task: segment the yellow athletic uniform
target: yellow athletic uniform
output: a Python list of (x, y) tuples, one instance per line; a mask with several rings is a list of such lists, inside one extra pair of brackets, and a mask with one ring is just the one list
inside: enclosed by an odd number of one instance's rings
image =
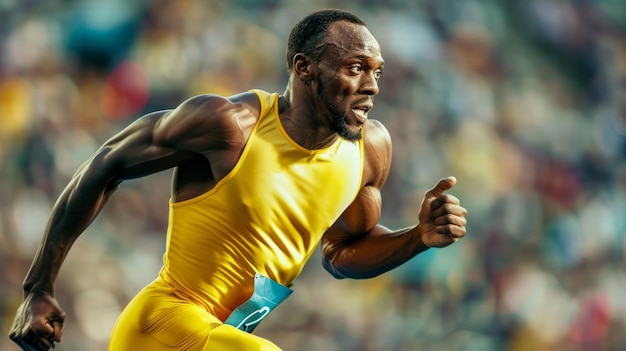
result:
[(236, 165), (214, 188), (197, 197), (182, 202), (170, 202), (169, 225), (163, 266), (158, 278), (135, 297), (121, 314), (112, 334), (109, 351), (134, 350), (280, 350), (271, 342), (223, 323), (235, 309), (253, 295), (255, 274), (266, 276), (285, 286), (291, 285), (318, 244), (323, 234), (353, 200), (360, 189), (363, 163), (363, 141), (351, 142), (341, 139), (322, 150), (308, 150), (295, 143), (284, 130), (278, 115), (278, 95), (253, 89), (261, 101), (260, 116)]

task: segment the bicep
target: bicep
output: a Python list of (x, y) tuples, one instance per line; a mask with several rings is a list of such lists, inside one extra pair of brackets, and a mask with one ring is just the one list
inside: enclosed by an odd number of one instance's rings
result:
[(107, 152), (117, 174), (123, 179), (134, 178), (150, 174), (176, 166), (198, 155), (206, 155), (213, 150), (223, 148), (225, 139), (234, 133), (228, 130), (232, 124), (232, 118), (227, 118), (235, 114), (234, 104), (227, 99), (214, 95), (199, 95), (186, 100), (173, 110), (160, 111), (143, 116), (117, 135), (112, 138), (103, 145), (103, 149)]
[(325, 239), (331, 239), (334, 237), (347, 239), (351, 237), (358, 237), (375, 227), (380, 218), (381, 210), (381, 197), (380, 190), (373, 186), (365, 186), (360, 191), (356, 198), (346, 210), (342, 214), (325, 235)]
[[(155, 144), (153, 140), (154, 127), (159, 120), (167, 111), (148, 114), (138, 119), (109, 139), (77, 170), (59, 198), (55, 207), (52, 223), (58, 226), (72, 228), (68, 230), (77, 235), (79, 226), (83, 230), (99, 211), (108, 198), (122, 181), (155, 173), (176, 166), (193, 155)], [(83, 221), (75, 223), (66, 219), (65, 213), (71, 213)], [(77, 228), (76, 223), (80, 224)]]
[(161, 145), (156, 141), (154, 133), (159, 122), (172, 111), (160, 111), (148, 114), (138, 119), (134, 122), (104, 143), (96, 153), (92, 161), (98, 160), (98, 165), (103, 171), (109, 173), (113, 181), (120, 181), (144, 176), (174, 167), (192, 157), (192, 153)]
[(378, 188), (371, 186), (365, 186), (361, 190), (356, 198), (333, 225), (327, 230), (322, 239), (321, 245), (322, 261), (324, 268), (335, 277), (339, 278), (346, 277), (339, 267), (344, 267), (348, 262), (352, 261), (352, 257), (358, 254), (358, 247), (367, 241), (367, 238), (374, 232), (380, 218), (381, 208), (381, 196)]

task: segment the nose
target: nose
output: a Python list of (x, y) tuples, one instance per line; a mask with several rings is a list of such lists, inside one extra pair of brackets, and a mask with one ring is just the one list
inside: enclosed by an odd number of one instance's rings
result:
[(363, 78), (360, 89), (361, 93), (373, 96), (378, 94), (379, 92), (378, 81), (376, 78), (376, 73), (372, 71), (367, 73), (362, 76)]

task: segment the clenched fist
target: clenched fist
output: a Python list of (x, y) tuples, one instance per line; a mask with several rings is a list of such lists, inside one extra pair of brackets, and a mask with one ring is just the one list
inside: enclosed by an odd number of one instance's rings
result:
[(467, 210), (461, 206), (459, 199), (452, 195), (443, 193), (452, 188), (456, 183), (456, 178), (452, 177), (440, 179), (434, 187), (426, 192), (420, 208), (419, 218), (420, 222), (419, 227), (421, 234), (422, 242), (429, 247), (445, 247), (457, 241), (466, 235), (466, 218)]

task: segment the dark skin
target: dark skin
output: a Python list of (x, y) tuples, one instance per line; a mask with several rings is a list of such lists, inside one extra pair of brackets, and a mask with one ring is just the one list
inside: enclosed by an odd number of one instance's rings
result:
[[(381, 190), (390, 169), (391, 155), (391, 137), (381, 123), (366, 118), (373, 104), (373, 98), (378, 92), (378, 81), (384, 64), (378, 43), (365, 27), (341, 21), (331, 24), (327, 33), (327, 42), (318, 61), (304, 54), (295, 55), (288, 85), (279, 102), (280, 121), (291, 138), (305, 148), (314, 149), (326, 147), (340, 137), (358, 137), (363, 129), (365, 156), (362, 187), (355, 200), (324, 235), (322, 241), (323, 265), (334, 277), (359, 279), (377, 276), (398, 266), (430, 247), (445, 247), (461, 239), (466, 233), (466, 212), (457, 198), (444, 192), (455, 185), (457, 179), (450, 177), (439, 180), (434, 187), (425, 193), (418, 216), (419, 224), (399, 230), (392, 230), (379, 224), (381, 212)], [(259, 116), (260, 104), (256, 95), (247, 92), (227, 98), (213, 95), (202, 95), (191, 98), (173, 110), (155, 112), (144, 116), (110, 139), (88, 160), (79, 168), (56, 202), (39, 248), (24, 282), (24, 296), (9, 335), (23, 350), (48, 350), (61, 340), (65, 315), (54, 296), (54, 283), (61, 266), (73, 243), (97, 216), (120, 182), (174, 168), (172, 183), (172, 201), (181, 201), (203, 194), (233, 169)], [(341, 117), (342, 132), (337, 131), (337, 116)]]

